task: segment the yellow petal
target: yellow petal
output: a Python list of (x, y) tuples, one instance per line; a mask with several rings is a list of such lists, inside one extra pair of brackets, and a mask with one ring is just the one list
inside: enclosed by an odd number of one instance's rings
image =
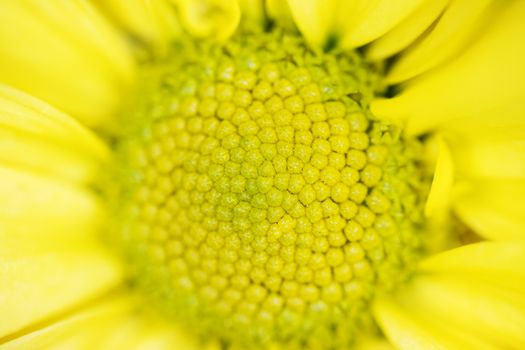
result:
[(339, 3), (353, 3), (346, 7), (340, 7), (333, 9), (336, 14), (336, 30), (341, 36), (341, 46), (345, 48), (362, 46), (376, 39), (390, 30), (416, 10), (423, 0), (400, 0), (396, 1), (384, 0), (357, 0), (347, 1), (343, 0)]
[[(420, 265), (417, 273), (392, 297), (380, 297), (374, 306), (374, 313), (383, 329), (392, 341), (401, 348), (427, 349), (437, 342), (439, 346), (448, 339), (457, 338), (443, 348), (448, 349), (480, 349), (484, 348), (499, 349), (514, 349), (525, 343), (525, 268), (525, 240), (510, 242), (484, 242), (460, 247), (434, 256), (424, 260)], [(464, 342), (462, 346), (458, 346), (458, 340)], [(439, 330), (445, 332), (440, 335)]]
[(463, 186), (458, 186), (457, 193), (453, 201), (453, 206), (460, 218), (473, 228), (475, 232), (487, 238), (496, 240), (514, 238), (525, 238), (525, 179), (519, 180), (508, 180), (476, 181), (472, 180)]
[(421, 263), (417, 272), (407, 284), (401, 288), (396, 295), (389, 297), (380, 297), (374, 306), (374, 312), (386, 334), (400, 348), (439, 348), (436, 343), (447, 349), (512, 349), (525, 343), (525, 282), (525, 240), (510, 242), (485, 242), (465, 246), (441, 253), (425, 260)]
[(262, 24), (266, 21), (265, 8), (265, 4), (269, 1), (259, 0), (238, 0), (241, 10), (242, 14), (242, 18), (248, 18), (256, 21)]
[(457, 166), (458, 175), (467, 178), (489, 178), (506, 179), (521, 179), (525, 178), (525, 139), (520, 135), (512, 134), (517, 130), (504, 130), (508, 128), (502, 128), (502, 131), (488, 130), (484, 131), (478, 130), (472, 134), (465, 130), (455, 135), (450, 135), (446, 138), (453, 150), (454, 161)]
[[(124, 317), (128, 317), (136, 300), (124, 294), (104, 298), (99, 301), (95, 301), (94, 305), (89, 304), (85, 308), (81, 308), (73, 311), (72, 315), (36, 325), (34, 329), (29, 329), (27, 332), (13, 335), (0, 344), (0, 350), (39, 349), (73, 349), (78, 350), (86, 348), (93, 349), (95, 338), (87, 339), (86, 333), (96, 336), (104, 335), (113, 328), (115, 322), (122, 322)], [(72, 340), (77, 340), (76, 344), (71, 344)], [(69, 348), (65, 347), (67, 344)]]
[(491, 3), (491, 0), (481, 0), (477, 1), (465, 0), (453, 0), (442, 16), (434, 29), (419, 43), (415, 47), (404, 54), (396, 63), (387, 77), (387, 83), (399, 83), (420, 74), (445, 61), (451, 57), (460, 50), (465, 48), (469, 39), (472, 37), (475, 31), (480, 29), (480, 20), (485, 13), (484, 12)]
[(420, 134), (439, 127), (447, 126), (453, 121), (462, 120), (474, 126), (497, 118), (499, 124), (511, 120), (522, 125), (525, 112), (525, 90), (522, 85), (525, 80), (525, 47), (519, 44), (525, 35), (525, 2), (521, 1), (498, 2), (498, 11), (494, 10), (492, 21), (480, 37), (458, 58), (407, 84), (407, 88), (400, 95), (390, 99), (377, 100), (372, 105), (372, 110), (376, 115), (389, 119), (401, 119), (408, 120), (407, 130), (408, 134)]
[(266, 13), (269, 18), (277, 23), (281, 27), (290, 29), (297, 30), (296, 26), (293, 19), (290, 7), (287, 1), (277, 0), (265, 0), (266, 8)]
[(85, 153), (102, 160), (107, 158), (109, 152), (106, 146), (90, 131), (72, 118), (40, 100), (20, 91), (5, 85), (0, 84), (0, 126), (4, 126), (21, 132), (50, 140), (65, 147), (72, 147), (81, 152)]
[(155, 318), (144, 313), (140, 314), (137, 310), (131, 310), (127, 314), (123, 314), (104, 320), (93, 320), (87, 324), (85, 328), (75, 333), (71, 333), (65, 338), (53, 344), (49, 349), (58, 350), (67, 350), (71, 349), (80, 350), (84, 349), (89, 350), (93, 349), (102, 350), (169, 350), (173, 349), (192, 350), (198, 350), (202, 349), (194, 339), (190, 339), (190, 335), (184, 333), (172, 324), (165, 323), (160, 317)]
[(121, 93), (126, 90), (133, 77), (133, 66), (132, 59), (126, 47), (117, 34), (89, 3), (80, 0), (44, 1), (34, 0), (30, 1), (2, 1), (0, 5), (0, 80), (37, 96), (70, 113), (90, 126), (102, 124), (118, 107)]
[(312, 47), (321, 49), (325, 47), (334, 33), (335, 15), (335, 10), (339, 4), (339, 0), (288, 0), (288, 2), (292, 15), (297, 26), (307, 41)]
[(113, 349), (131, 350), (154, 349), (173, 349), (196, 350), (201, 349), (189, 336), (189, 334), (185, 334), (171, 325), (164, 324), (160, 322), (152, 322), (146, 319), (138, 323), (136, 328), (132, 330), (127, 330), (127, 336), (124, 342), (119, 342), (118, 345), (110, 347), (106, 345), (100, 349), (114, 350)]
[(439, 152), (433, 178), (432, 184), (425, 208), (425, 214), (428, 218), (439, 214), (445, 212), (449, 204), (451, 192), (454, 180), (454, 166), (450, 152), (450, 151), (446, 143), (440, 138), (438, 142), (439, 144)]
[(74, 241), (64, 240), (35, 239), (35, 237), (18, 237), (2, 230), (0, 237), (2, 243), (0, 247), (0, 315), (0, 337), (8, 335), (32, 324), (64, 312), (78, 304), (103, 293), (116, 286), (121, 281), (121, 269), (114, 257), (109, 255), (96, 243), (87, 239)]
[(181, 328), (175, 323), (170, 323), (159, 317), (139, 310), (134, 310), (137, 312), (128, 314), (126, 318), (116, 321), (107, 329), (105, 334), (99, 335), (99, 342), (96, 343), (96, 350), (121, 350), (164, 349), (168, 350), (172, 349), (199, 350), (203, 348), (191, 334)]
[(25, 134), (0, 127), (0, 163), (13, 167), (44, 175), (50, 177), (78, 184), (85, 183), (95, 178), (100, 168), (82, 153), (70, 148), (65, 148), (61, 145), (51, 143), (47, 140), (43, 140), (33, 136), (29, 136)]
[[(169, 350), (173, 349), (192, 350), (204, 349), (198, 343), (187, 334), (172, 324), (165, 322), (159, 317), (155, 317), (139, 309), (142, 300), (125, 293), (120, 293), (115, 296), (110, 296), (97, 301), (92, 305), (76, 310), (69, 316), (53, 320), (48, 323), (40, 324), (26, 333), (16, 334), (7, 339), (6, 343), (0, 345), (0, 350), (31, 349), (66, 350), (93, 350), (130, 350), (134, 349)], [(220, 349), (207, 347), (206, 349)]]
[(320, 49), (332, 45), (334, 40), (338, 46), (345, 48), (361, 46), (381, 36), (413, 12), (423, 0), (406, 0), (394, 2), (386, 0), (332, 0), (328, 1), (314, 0), (303, 1), (299, 0), (288, 0), (293, 17), (298, 27), (311, 46)]
[(450, 275), (467, 276), (476, 276), (477, 280), (490, 282), (491, 284), (518, 290), (525, 293), (525, 252), (525, 241), (504, 241), (502, 242), (483, 242), (469, 245), (447, 251), (433, 256), (422, 261), (417, 269), (423, 273), (445, 273)]
[(373, 311), (377, 322), (385, 334), (396, 347), (406, 350), (431, 349), (440, 349), (444, 350), (447, 349), (447, 344), (435, 338), (427, 324), (423, 324), (420, 320), (413, 319), (408, 315), (393, 301), (386, 298), (381, 298), (374, 303)]
[(525, 344), (525, 334), (523, 330), (525, 326), (525, 294), (508, 289), (493, 286), (489, 283), (477, 282), (475, 276), (450, 276), (433, 275), (429, 276), (418, 276), (413, 283), (405, 293), (404, 298), (410, 298), (413, 308), (417, 308), (430, 317), (439, 320), (450, 328), (459, 329), (462, 333), (473, 336), (486, 343), (491, 344), (497, 348), (511, 348), (519, 344)]
[(6, 86), (0, 85), (0, 160), (5, 164), (24, 167), (34, 171), (76, 182), (84, 182), (94, 175), (98, 163), (105, 161), (108, 157), (109, 152), (105, 145), (89, 131), (73, 119), (38, 100)]
[(110, 14), (129, 32), (149, 44), (164, 49), (169, 43), (182, 34), (182, 29), (176, 15), (174, 6), (167, 0), (158, 0), (154, 1), (142, 0), (97, 0), (96, 3)]
[(426, 30), (431, 26), (431, 25), (439, 16), (450, 0), (426, 0), (410, 15), (405, 20), (401, 21), (398, 25), (381, 37), (372, 43), (366, 52), (367, 57), (372, 60), (380, 60), (397, 53), (409, 46), (413, 42)]
[(436, 350), (492, 349), (496, 349), (467, 334), (463, 334), (459, 333), (440, 320), (431, 318), (423, 313), (427, 310), (422, 309), (419, 314), (414, 310), (404, 303), (385, 297), (381, 297), (373, 303), (373, 312), (376, 320), (388, 339), (396, 348), (406, 350), (419, 350), (423, 349)]
[(209, 38), (221, 41), (229, 38), (235, 31), (240, 21), (240, 7), (237, 0), (172, 0), (179, 8), (182, 22), (187, 30), (193, 35), (200, 38)]
[(85, 190), (70, 185), (62, 181), (55, 181), (46, 177), (16, 169), (0, 166), (0, 232), (8, 232), (13, 235), (26, 234), (35, 238), (49, 237), (49, 235), (65, 235), (73, 237), (92, 233), (99, 225), (103, 216), (96, 198)]

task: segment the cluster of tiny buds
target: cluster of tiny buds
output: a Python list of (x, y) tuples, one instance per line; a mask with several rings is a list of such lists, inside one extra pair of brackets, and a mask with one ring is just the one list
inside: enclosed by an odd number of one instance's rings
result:
[(138, 175), (128, 204), (135, 240), (148, 252), (148, 264), (156, 264), (168, 278), (164, 282), (178, 299), (193, 298), (202, 309), (233, 329), (245, 325), (258, 337), (273, 340), (287, 337), (312, 338), (311, 334), (326, 332), (330, 338), (339, 326), (343, 335), (350, 327), (349, 316), (371, 293), (380, 275), (394, 274), (396, 269), (387, 262), (403, 260), (395, 253), (404, 243), (396, 213), (400, 210), (395, 191), (388, 191), (399, 168), (392, 169), (392, 147), (382, 143), (372, 135), (376, 123), (356, 101), (343, 96), (339, 99), (328, 98), (326, 85), (334, 82), (333, 73), (322, 64), (292, 64), (289, 59), (273, 59), (270, 52), (263, 55), (265, 61), (246, 68), (226, 55), (217, 58), (213, 74), (197, 79), (183, 68), (177, 71), (181, 91), (170, 97), (169, 112), (148, 121), (148, 133), (133, 150), (133, 171)]

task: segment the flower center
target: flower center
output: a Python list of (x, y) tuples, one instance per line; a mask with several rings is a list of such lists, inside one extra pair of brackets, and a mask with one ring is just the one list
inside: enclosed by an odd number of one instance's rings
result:
[(144, 86), (130, 130), (119, 142), (118, 238), (124, 243), (138, 284), (168, 312), (205, 336), (213, 334), (228, 342), (252, 346), (278, 342), (293, 347), (323, 348), (350, 344), (359, 326), (369, 319), (367, 304), (376, 293), (390, 289), (405, 278), (421, 251), (422, 209), (428, 184), (417, 159), (421, 146), (417, 139), (406, 139), (397, 127), (376, 119), (368, 110), (367, 103), (373, 95), (373, 73), (355, 52), (320, 54), (310, 51), (299, 36), (275, 31), (270, 33), (243, 33), (222, 46), (199, 43), (187, 43), (175, 48), (168, 60), (151, 63), (145, 70)]

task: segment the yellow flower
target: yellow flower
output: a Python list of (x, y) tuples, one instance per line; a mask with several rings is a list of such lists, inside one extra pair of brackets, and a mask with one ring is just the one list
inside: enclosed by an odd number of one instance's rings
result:
[(239, 348), (344, 349), (518, 349), (525, 346), (525, 91), (525, 49), (520, 43), (525, 34), (525, 3), (521, 1), (413, 0), (290, 1), (226, 0), (169, 0), (47, 1), (1, 1), (0, 7), (0, 349), (235, 349)]

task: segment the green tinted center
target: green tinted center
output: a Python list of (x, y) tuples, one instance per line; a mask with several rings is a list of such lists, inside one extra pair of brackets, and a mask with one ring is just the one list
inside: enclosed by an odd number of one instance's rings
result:
[(132, 127), (119, 142), (121, 180), (118, 197), (118, 235), (125, 244), (137, 284), (167, 312), (204, 336), (215, 335), (226, 342), (253, 346), (280, 343), (292, 347), (325, 348), (350, 344), (360, 326), (369, 322), (368, 304), (374, 294), (391, 288), (406, 277), (420, 250), (422, 208), (428, 180), (423, 179), (418, 163), (419, 141), (404, 138), (399, 129), (376, 118), (369, 112), (367, 104), (373, 95), (373, 74), (356, 53), (317, 54), (310, 51), (299, 36), (275, 32), (239, 35), (223, 46), (187, 44), (176, 47), (168, 60), (151, 64), (145, 71), (144, 86)]

